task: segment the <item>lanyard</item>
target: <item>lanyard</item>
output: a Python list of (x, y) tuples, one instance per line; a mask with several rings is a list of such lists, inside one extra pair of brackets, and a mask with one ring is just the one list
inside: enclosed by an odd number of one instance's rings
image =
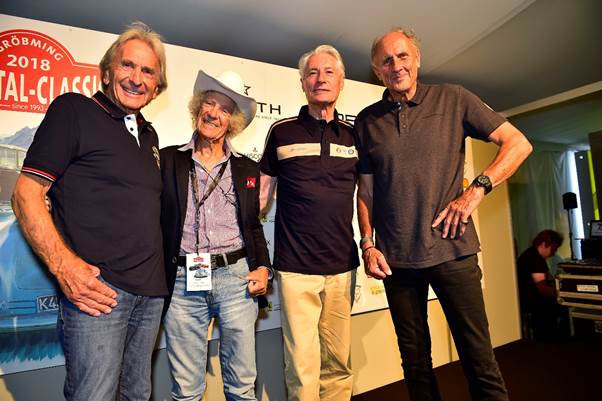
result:
[(200, 188), (199, 190), (194, 160), (191, 164), (190, 177), (194, 201), (195, 211), (195, 228), (196, 250), (199, 254), (199, 237), (198, 233), (200, 226), (200, 213), (201, 207), (217, 186), (223, 175), (229, 161), (229, 159), (223, 163), (215, 178), (211, 177), (210, 172), (206, 170), (209, 179), (213, 180), (208, 185), (202, 198), (199, 201)]

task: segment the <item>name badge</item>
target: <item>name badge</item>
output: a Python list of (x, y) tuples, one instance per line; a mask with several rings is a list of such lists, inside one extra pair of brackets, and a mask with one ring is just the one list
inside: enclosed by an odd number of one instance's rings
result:
[(211, 259), (209, 253), (191, 253), (186, 255), (186, 291), (208, 291), (212, 289), (211, 280)]

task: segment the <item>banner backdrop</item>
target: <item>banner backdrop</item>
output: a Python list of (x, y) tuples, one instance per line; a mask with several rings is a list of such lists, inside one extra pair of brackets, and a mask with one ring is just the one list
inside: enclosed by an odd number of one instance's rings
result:
[[(60, 94), (71, 91), (91, 95), (101, 88), (97, 64), (116, 35), (4, 15), (0, 16), (0, 177), (0, 374), (63, 364), (62, 352), (56, 333), (57, 300), (54, 280), (33, 254), (20, 232), (10, 205), (10, 197), (27, 149), (50, 103)], [(258, 113), (252, 124), (232, 142), (237, 150), (258, 161), (261, 156), (267, 132), (272, 123), (282, 118), (296, 115), (305, 101), (300, 85), (298, 71), (292, 69), (178, 46), (166, 45), (169, 89), (142, 111), (145, 117), (151, 121), (159, 134), (161, 147), (188, 142), (192, 133), (191, 121), (187, 107), (199, 68), (214, 76), (225, 70), (234, 70), (244, 78), (247, 94), (258, 100)], [(337, 108), (341, 118), (352, 123), (358, 110), (380, 98), (383, 88), (376, 86), (347, 80)], [(382, 282), (368, 279), (359, 268), (354, 313), (387, 307)], [(270, 308), (258, 319), (257, 330), (279, 328), (279, 301), (274, 288), (269, 296)], [(272, 253), (274, 213), (274, 206), (264, 220), (264, 229)], [(299, 54), (309, 49), (299, 49)]]

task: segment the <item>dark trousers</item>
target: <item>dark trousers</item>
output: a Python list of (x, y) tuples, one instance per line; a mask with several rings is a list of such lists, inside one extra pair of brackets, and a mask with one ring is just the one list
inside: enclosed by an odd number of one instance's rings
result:
[(557, 303), (555, 299), (540, 298), (534, 301), (526, 312), (530, 315), (530, 324), (534, 340), (558, 340), (569, 336), (568, 312), (567, 308)]
[(398, 339), (405, 379), (412, 401), (439, 401), (441, 398), (432, 364), (430, 334), (427, 319), (427, 308), (428, 286), (431, 285), (437, 295), (446, 317), (468, 382), (473, 401), (496, 400), (508, 400), (507, 392), (492, 349), (480, 280), (482, 276), (476, 255), (471, 255), (428, 268), (416, 269), (392, 269), (394, 274), (384, 280), (390, 311)]

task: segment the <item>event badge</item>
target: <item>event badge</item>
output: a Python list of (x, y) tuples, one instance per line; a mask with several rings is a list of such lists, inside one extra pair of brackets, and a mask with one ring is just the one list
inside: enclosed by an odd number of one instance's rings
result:
[(186, 255), (186, 291), (208, 291), (212, 289), (211, 280), (211, 259), (209, 253), (190, 253)]

